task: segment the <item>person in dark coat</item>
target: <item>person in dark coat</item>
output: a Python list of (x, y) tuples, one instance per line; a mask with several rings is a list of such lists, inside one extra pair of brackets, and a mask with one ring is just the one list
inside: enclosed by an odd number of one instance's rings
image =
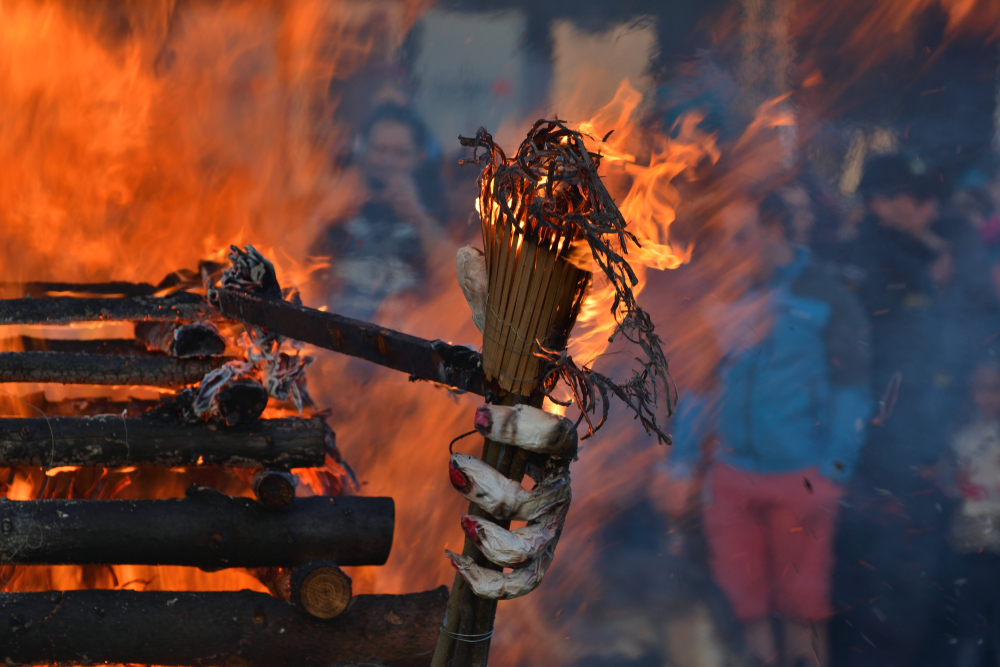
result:
[(894, 155), (877, 157), (867, 163), (860, 188), (867, 212), (850, 253), (856, 293), (872, 324), (872, 389), (879, 403), (845, 506), (837, 543), (837, 570), (834, 582), (834, 603), (840, 613), (832, 629), (835, 665), (901, 667), (919, 664), (935, 627), (935, 611), (943, 603), (934, 577), (945, 551), (945, 497), (924, 475), (947, 447), (952, 408), (950, 398), (953, 380), (945, 348), (946, 295), (954, 277), (953, 245), (939, 233), (940, 204), (945, 193), (941, 177), (921, 162)]

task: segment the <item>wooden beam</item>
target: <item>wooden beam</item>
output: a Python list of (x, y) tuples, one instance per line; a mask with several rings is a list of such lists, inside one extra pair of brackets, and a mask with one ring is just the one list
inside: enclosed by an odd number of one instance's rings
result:
[(283, 301), (271, 300), (253, 294), (219, 288), (219, 309), (225, 317), (262, 327), (274, 333), (378, 364), (408, 374), (412, 379), (432, 381), (479, 395), (485, 395), (489, 388), (482, 374), (480, 354), (466, 347), (447, 344), (441, 341), (430, 341), (369, 323)]
[(218, 569), (233, 567), (289, 567), (315, 559), (330, 559), (342, 565), (384, 565), (391, 549), (394, 527), (394, 504), (391, 498), (342, 496), (298, 498), (280, 513), (267, 509), (254, 499), (230, 497), (205, 487), (195, 487), (186, 498), (151, 500), (61, 500), (11, 501), (0, 498), (0, 558), (5, 564), (44, 565), (73, 564), (173, 565)]
[(339, 616), (328, 620), (313, 618), (293, 605), (262, 593), (246, 591), (205, 593), (90, 590), (36, 593), (0, 593), (0, 662), (22, 665), (69, 664), (75, 665), (124, 664), (197, 665), (208, 667), (325, 667), (336, 664), (353, 664), (373, 658), (389, 667), (416, 667), (429, 664), (448, 593), (444, 586), (431, 591), (402, 595), (361, 595), (353, 598), (351, 606)]
[(251, 424), (228, 427), (208, 423), (182, 424), (150, 418), (124, 418), (116, 416), (93, 417), (0, 418), (0, 466), (89, 466), (118, 467), (134, 465), (169, 467), (204, 465), (246, 468), (280, 467), (284, 469), (322, 466), (324, 462), (326, 428), (320, 419), (285, 418), (259, 420)]

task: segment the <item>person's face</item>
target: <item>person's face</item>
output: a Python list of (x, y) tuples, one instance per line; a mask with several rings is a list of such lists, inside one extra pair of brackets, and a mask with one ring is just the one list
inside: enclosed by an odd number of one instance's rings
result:
[(794, 234), (793, 242), (799, 245), (809, 245), (811, 232), (815, 222), (815, 216), (812, 209), (812, 202), (806, 189), (800, 185), (792, 185), (780, 190), (781, 197), (793, 212), (792, 226)]
[(400, 176), (409, 176), (414, 172), (419, 158), (419, 151), (415, 143), (411, 129), (407, 125), (394, 121), (387, 120), (378, 122), (371, 127), (362, 158), (363, 165), (369, 177), (381, 182), (385, 182)]
[(720, 219), (726, 232), (728, 250), (733, 254), (733, 261), (738, 263), (749, 278), (754, 282), (763, 282), (786, 260), (787, 250), (784, 235), (776, 225), (766, 226), (761, 224), (757, 207), (749, 202), (737, 202), (727, 206), (720, 212)]
[(932, 225), (939, 215), (939, 205), (937, 200), (920, 201), (908, 194), (902, 194), (891, 198), (879, 196), (873, 198), (870, 205), (871, 209), (880, 220), (884, 226), (918, 237), (923, 236), (929, 232)]
[(992, 368), (980, 367), (976, 372), (973, 384), (973, 395), (975, 404), (983, 420), (992, 420), (1000, 416), (1000, 372)]

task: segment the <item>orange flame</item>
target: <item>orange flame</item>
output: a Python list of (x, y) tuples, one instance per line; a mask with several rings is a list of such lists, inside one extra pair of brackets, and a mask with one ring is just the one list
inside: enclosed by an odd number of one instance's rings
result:
[[(628, 228), (638, 238), (640, 247), (630, 249), (627, 259), (639, 281), (632, 289), (637, 298), (645, 286), (646, 269), (672, 269), (690, 261), (693, 246), (681, 249), (671, 244), (669, 230), (676, 217), (680, 196), (673, 182), (680, 174), (704, 161), (716, 162), (720, 154), (713, 137), (698, 129), (701, 116), (694, 114), (681, 118), (675, 136), (654, 135), (648, 164), (640, 164), (635, 156), (648, 136), (636, 116), (644, 97), (625, 79), (621, 83), (613, 99), (590, 120), (580, 123), (577, 129), (589, 136), (588, 149), (602, 154), (601, 175), (615, 199), (625, 196), (619, 207), (628, 224)], [(583, 306), (569, 346), (570, 352), (577, 360), (589, 364), (605, 351), (617, 323), (611, 313), (614, 296), (614, 288), (599, 277), (590, 296)]]

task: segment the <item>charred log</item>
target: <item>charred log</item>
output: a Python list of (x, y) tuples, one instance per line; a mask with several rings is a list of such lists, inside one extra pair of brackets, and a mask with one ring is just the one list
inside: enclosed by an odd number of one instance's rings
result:
[(273, 333), (372, 362), (410, 375), (412, 379), (432, 381), (451, 386), (463, 391), (484, 395), (488, 388), (482, 373), (481, 355), (465, 347), (446, 344), (440, 341), (430, 341), (368, 323), (278, 300), (269, 300), (253, 294), (220, 288), (218, 292), (221, 312), (226, 317), (265, 328)]
[(50, 417), (63, 416), (75, 416), (120, 415), (124, 413), (130, 416), (138, 416), (163, 404), (158, 400), (130, 398), (126, 400), (115, 400), (105, 397), (94, 397), (76, 398), (58, 401), (49, 401), (43, 390), (19, 396), (17, 400), (21, 404), (35, 408), (36, 413), (46, 415)]
[(183, 324), (172, 322), (140, 322), (135, 325), (135, 337), (145, 342), (151, 348), (178, 357), (201, 357), (222, 355), (226, 348), (226, 341), (214, 325), (204, 322), (195, 322)]
[(36, 298), (42, 298), (52, 295), (102, 295), (120, 297), (136, 297), (153, 296), (160, 288), (146, 283), (134, 283), (119, 281), (100, 283), (37, 282), (37, 281), (20, 283), (14, 282), (6, 282), (0, 283), (0, 292), (6, 299), (15, 296), (28, 296)]
[(250, 571), (275, 597), (294, 604), (316, 618), (332, 618), (341, 614), (347, 609), (352, 597), (352, 581), (332, 560), (313, 560), (292, 568), (257, 568)]
[(262, 505), (272, 510), (283, 509), (287, 508), (294, 501), (297, 478), (289, 472), (271, 469), (267, 469), (256, 474), (252, 481), (252, 487), (255, 495)]
[(116, 416), (92, 417), (16, 418), (0, 419), (0, 466), (92, 466), (115, 467), (131, 465), (150, 465), (168, 467), (203, 465), (250, 468), (276, 466), (284, 468), (322, 466), (325, 459), (327, 430), (321, 420), (292, 418), (261, 420), (247, 426), (221, 427), (210, 424), (179, 424), (148, 418), (124, 418)]
[(69, 339), (45, 339), (26, 336), (19, 336), (0, 339), (0, 350), (9, 351), (76, 353), (130, 355), (159, 354), (158, 352), (151, 352), (143, 342), (136, 339), (105, 339), (91, 340)]
[(314, 560), (300, 565), (292, 569), (290, 579), (290, 601), (314, 617), (328, 619), (338, 616), (346, 610), (352, 598), (352, 580), (331, 560)]
[(0, 324), (64, 324), (76, 321), (192, 321), (219, 319), (218, 311), (210, 307), (201, 296), (185, 292), (178, 292), (164, 297), (86, 298), (59, 297), (42, 299), (28, 298), (0, 300)]
[(0, 627), (0, 659), (9, 664), (136, 664), (271, 667), (321, 667), (374, 657), (390, 667), (428, 665), (447, 597), (445, 586), (431, 591), (398, 596), (382, 595), (359, 595), (342, 615), (327, 621), (314, 618), (289, 604), (265, 594), (246, 591), (217, 593), (109, 591), (103, 590), (0, 594), (0, 611), (6, 620)]
[(185, 359), (163, 356), (125, 356), (102, 354), (47, 352), (2, 352), (0, 356), (0, 383), (45, 383), (113, 385), (137, 385), (175, 387), (197, 383), (208, 373), (226, 363), (229, 359), (222, 357)]
[(229, 426), (250, 424), (259, 418), (266, 407), (269, 397), (266, 389), (258, 382), (254, 380), (244, 379), (231, 382), (220, 390), (216, 398), (219, 418)]
[(384, 565), (390, 552), (394, 527), (394, 504), (392, 499), (348, 496), (297, 498), (284, 512), (271, 512), (252, 499), (231, 497), (203, 487), (194, 487), (187, 498), (155, 500), (56, 500), (16, 501), (0, 500), (0, 557), (5, 564), (128, 564), (196, 566), (205, 569), (275, 567), (291, 566), (315, 559), (330, 559), (345, 565)]

